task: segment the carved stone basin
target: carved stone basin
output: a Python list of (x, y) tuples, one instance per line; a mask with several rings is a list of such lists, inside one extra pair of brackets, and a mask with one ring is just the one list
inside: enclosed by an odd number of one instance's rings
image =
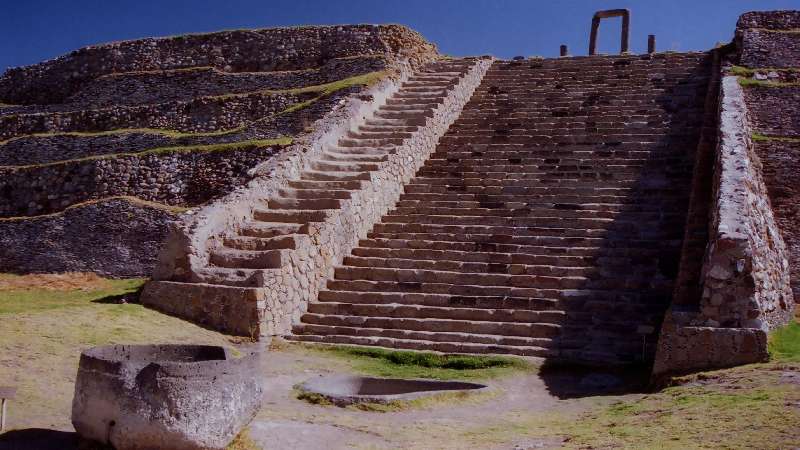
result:
[(234, 357), (224, 347), (192, 345), (112, 345), (89, 349), (81, 354), (72, 409), (72, 422), (80, 437), (115, 446), (117, 450), (132, 449), (224, 449), (259, 410), (263, 389), (259, 372), (259, 354), (252, 353), (239, 358)]
[(425, 396), (446, 392), (476, 392), (487, 388), (486, 385), (468, 382), (408, 379), (379, 378), (343, 375), (314, 378), (304, 383), (299, 387), (304, 392), (320, 395), (338, 406), (345, 406), (358, 403), (387, 403), (400, 400), (411, 400)]

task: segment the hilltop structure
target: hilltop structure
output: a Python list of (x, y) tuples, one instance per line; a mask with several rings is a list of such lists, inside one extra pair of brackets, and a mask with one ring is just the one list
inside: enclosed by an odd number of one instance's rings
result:
[[(231, 32), (123, 42), (86, 48), (48, 62), (8, 71), (0, 80), (0, 172), (0, 269), (23, 271), (90, 270), (117, 276), (154, 274), (141, 297), (145, 304), (216, 329), (253, 338), (280, 335), (303, 341), (475, 353), (508, 353), (590, 363), (651, 363), (657, 375), (764, 360), (767, 332), (792, 319), (800, 269), (796, 197), (800, 55), (800, 11), (751, 12), (740, 17), (732, 44), (705, 52), (655, 52), (653, 36), (648, 54), (595, 55), (544, 59), (444, 58), (419, 35), (401, 26), (312, 27)], [(598, 14), (599, 18), (629, 13), (617, 10)]]

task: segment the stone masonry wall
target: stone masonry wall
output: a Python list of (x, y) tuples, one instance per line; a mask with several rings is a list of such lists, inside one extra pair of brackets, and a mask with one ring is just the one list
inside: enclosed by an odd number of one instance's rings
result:
[(736, 39), (740, 64), (749, 67), (773, 68), (794, 67), (800, 66), (800, 11), (770, 11), (768, 12), (751, 12), (743, 14), (737, 22)]
[(371, 56), (340, 58), (329, 61), (319, 68), (294, 71), (228, 73), (215, 68), (195, 68), (105, 75), (87, 84), (78, 92), (70, 97), (62, 107), (67, 108), (76, 105), (96, 107), (104, 107), (112, 105), (129, 105), (146, 104), (185, 100), (202, 96), (211, 96), (229, 93), (244, 93), (267, 89), (274, 90), (284, 90), (325, 84), (363, 74), (382, 71), (387, 67), (386, 58), (380, 54)]
[(703, 270), (704, 288), (701, 304), (701, 313), (712, 326), (770, 329), (784, 324), (791, 318), (794, 302), (790, 288), (788, 252), (774, 217), (761, 171), (761, 162), (755, 152), (751, 137), (752, 133), (742, 90), (737, 77), (726, 76), (723, 81), (721, 120), (721, 138), (715, 175), (716, 185), (712, 211), (710, 243)]
[(170, 205), (197, 205), (228, 193), (236, 186), (244, 184), (250, 177), (248, 171), (277, 153), (281, 146), (243, 145), (220, 151), (177, 151), (160, 154), (129, 155), (110, 158), (100, 158), (42, 165), (5, 168), (0, 167), (0, 217), (28, 216), (53, 213), (71, 205), (89, 200), (115, 196), (129, 196)]
[(156, 262), (158, 251), (168, 231), (168, 222), (176, 219), (178, 213), (133, 199), (112, 198), (67, 209), (57, 214), (21, 219), (0, 219), (0, 271), (15, 273), (53, 273), (73, 271), (92, 272), (107, 276), (124, 277), (144, 277), (150, 275)]
[(61, 133), (21, 136), (0, 142), (0, 166), (28, 165), (46, 163), (93, 156), (130, 152), (137, 152), (155, 148), (234, 143), (255, 139), (270, 139), (288, 136), (296, 136), (308, 131), (308, 126), (322, 117), (344, 98), (361, 90), (362, 86), (351, 86), (337, 91), (301, 108), (264, 119), (259, 119), (243, 125), (241, 129), (234, 129), (223, 133), (174, 135), (168, 132), (158, 132), (151, 130), (118, 130), (118, 132), (90, 134), (80, 133)]
[(725, 76), (722, 81), (720, 104), (720, 136), (715, 169), (708, 247), (701, 275), (702, 294), (698, 311), (672, 306), (663, 325), (653, 372), (655, 376), (761, 361), (767, 358), (767, 331), (785, 324), (794, 316), (794, 302), (789, 279), (789, 255), (771, 208), (758, 157), (754, 151), (743, 93), (737, 77)]
[(783, 237), (786, 242), (790, 256), (790, 269), (793, 292), (796, 302), (800, 297), (800, 200), (800, 157), (800, 142), (766, 141), (755, 143), (755, 149), (762, 163), (762, 173), (767, 185), (770, 201)]
[(166, 38), (150, 38), (86, 47), (57, 58), (36, 65), (10, 69), (0, 77), (0, 103), (19, 104), (61, 103), (90, 80), (113, 73), (177, 69), (191, 67), (213, 67), (226, 72), (247, 72), (308, 69), (321, 66), (331, 59), (360, 55), (391, 54), (410, 61), (412, 65), (436, 54), (436, 49), (416, 32), (399, 25), (349, 25), (345, 26), (318, 26), (227, 31), (214, 33), (186, 35)]
[(0, 140), (37, 133), (102, 131), (111, 129), (130, 128), (157, 128), (188, 132), (207, 132), (234, 128), (255, 120), (281, 112), (290, 106), (313, 98), (319, 94), (312, 92), (298, 94), (284, 93), (255, 93), (229, 96), (203, 97), (184, 102), (171, 102), (153, 105), (113, 107), (104, 109), (77, 111), (61, 113), (41, 113), (0, 115)]
[(786, 87), (770, 87), (770, 85), (755, 85), (748, 87), (744, 90), (747, 104), (753, 106), (749, 111), (752, 128), (761, 134), (772, 136), (800, 137), (800, 86)]

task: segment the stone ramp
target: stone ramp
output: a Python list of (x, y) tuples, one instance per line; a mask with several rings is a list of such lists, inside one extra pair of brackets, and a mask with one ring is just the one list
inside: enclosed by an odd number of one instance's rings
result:
[(596, 362), (633, 362), (653, 359), (658, 328), (670, 301), (679, 263), (695, 153), (702, 124), (704, 102), (710, 73), (710, 59), (707, 53), (645, 55), (495, 62), (472, 98), (396, 204), (348, 256), (297, 326), (291, 339), (313, 342), (355, 344), (449, 352), (517, 354)]

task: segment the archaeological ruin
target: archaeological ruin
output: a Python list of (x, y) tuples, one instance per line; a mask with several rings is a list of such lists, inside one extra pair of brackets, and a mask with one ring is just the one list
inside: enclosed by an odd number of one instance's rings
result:
[[(800, 11), (751, 12), (740, 16), (731, 43), (701, 52), (659, 51), (652, 35), (645, 54), (629, 53), (628, 10), (600, 11), (592, 20), (589, 56), (569, 56), (565, 45), (558, 58), (445, 57), (418, 33), (399, 25), (358, 25), (257, 29), (117, 42), (83, 48), (49, 61), (9, 70), (0, 77), (0, 271), (20, 273), (87, 271), (113, 277), (150, 276), (140, 298), (144, 305), (225, 333), (257, 339), (281, 336), (291, 340), (458, 353), (499, 353), (591, 364), (646, 364), (656, 377), (767, 359), (767, 333), (792, 319), (800, 286)], [(597, 54), (596, 39), (602, 17), (624, 17), (620, 55)]]

